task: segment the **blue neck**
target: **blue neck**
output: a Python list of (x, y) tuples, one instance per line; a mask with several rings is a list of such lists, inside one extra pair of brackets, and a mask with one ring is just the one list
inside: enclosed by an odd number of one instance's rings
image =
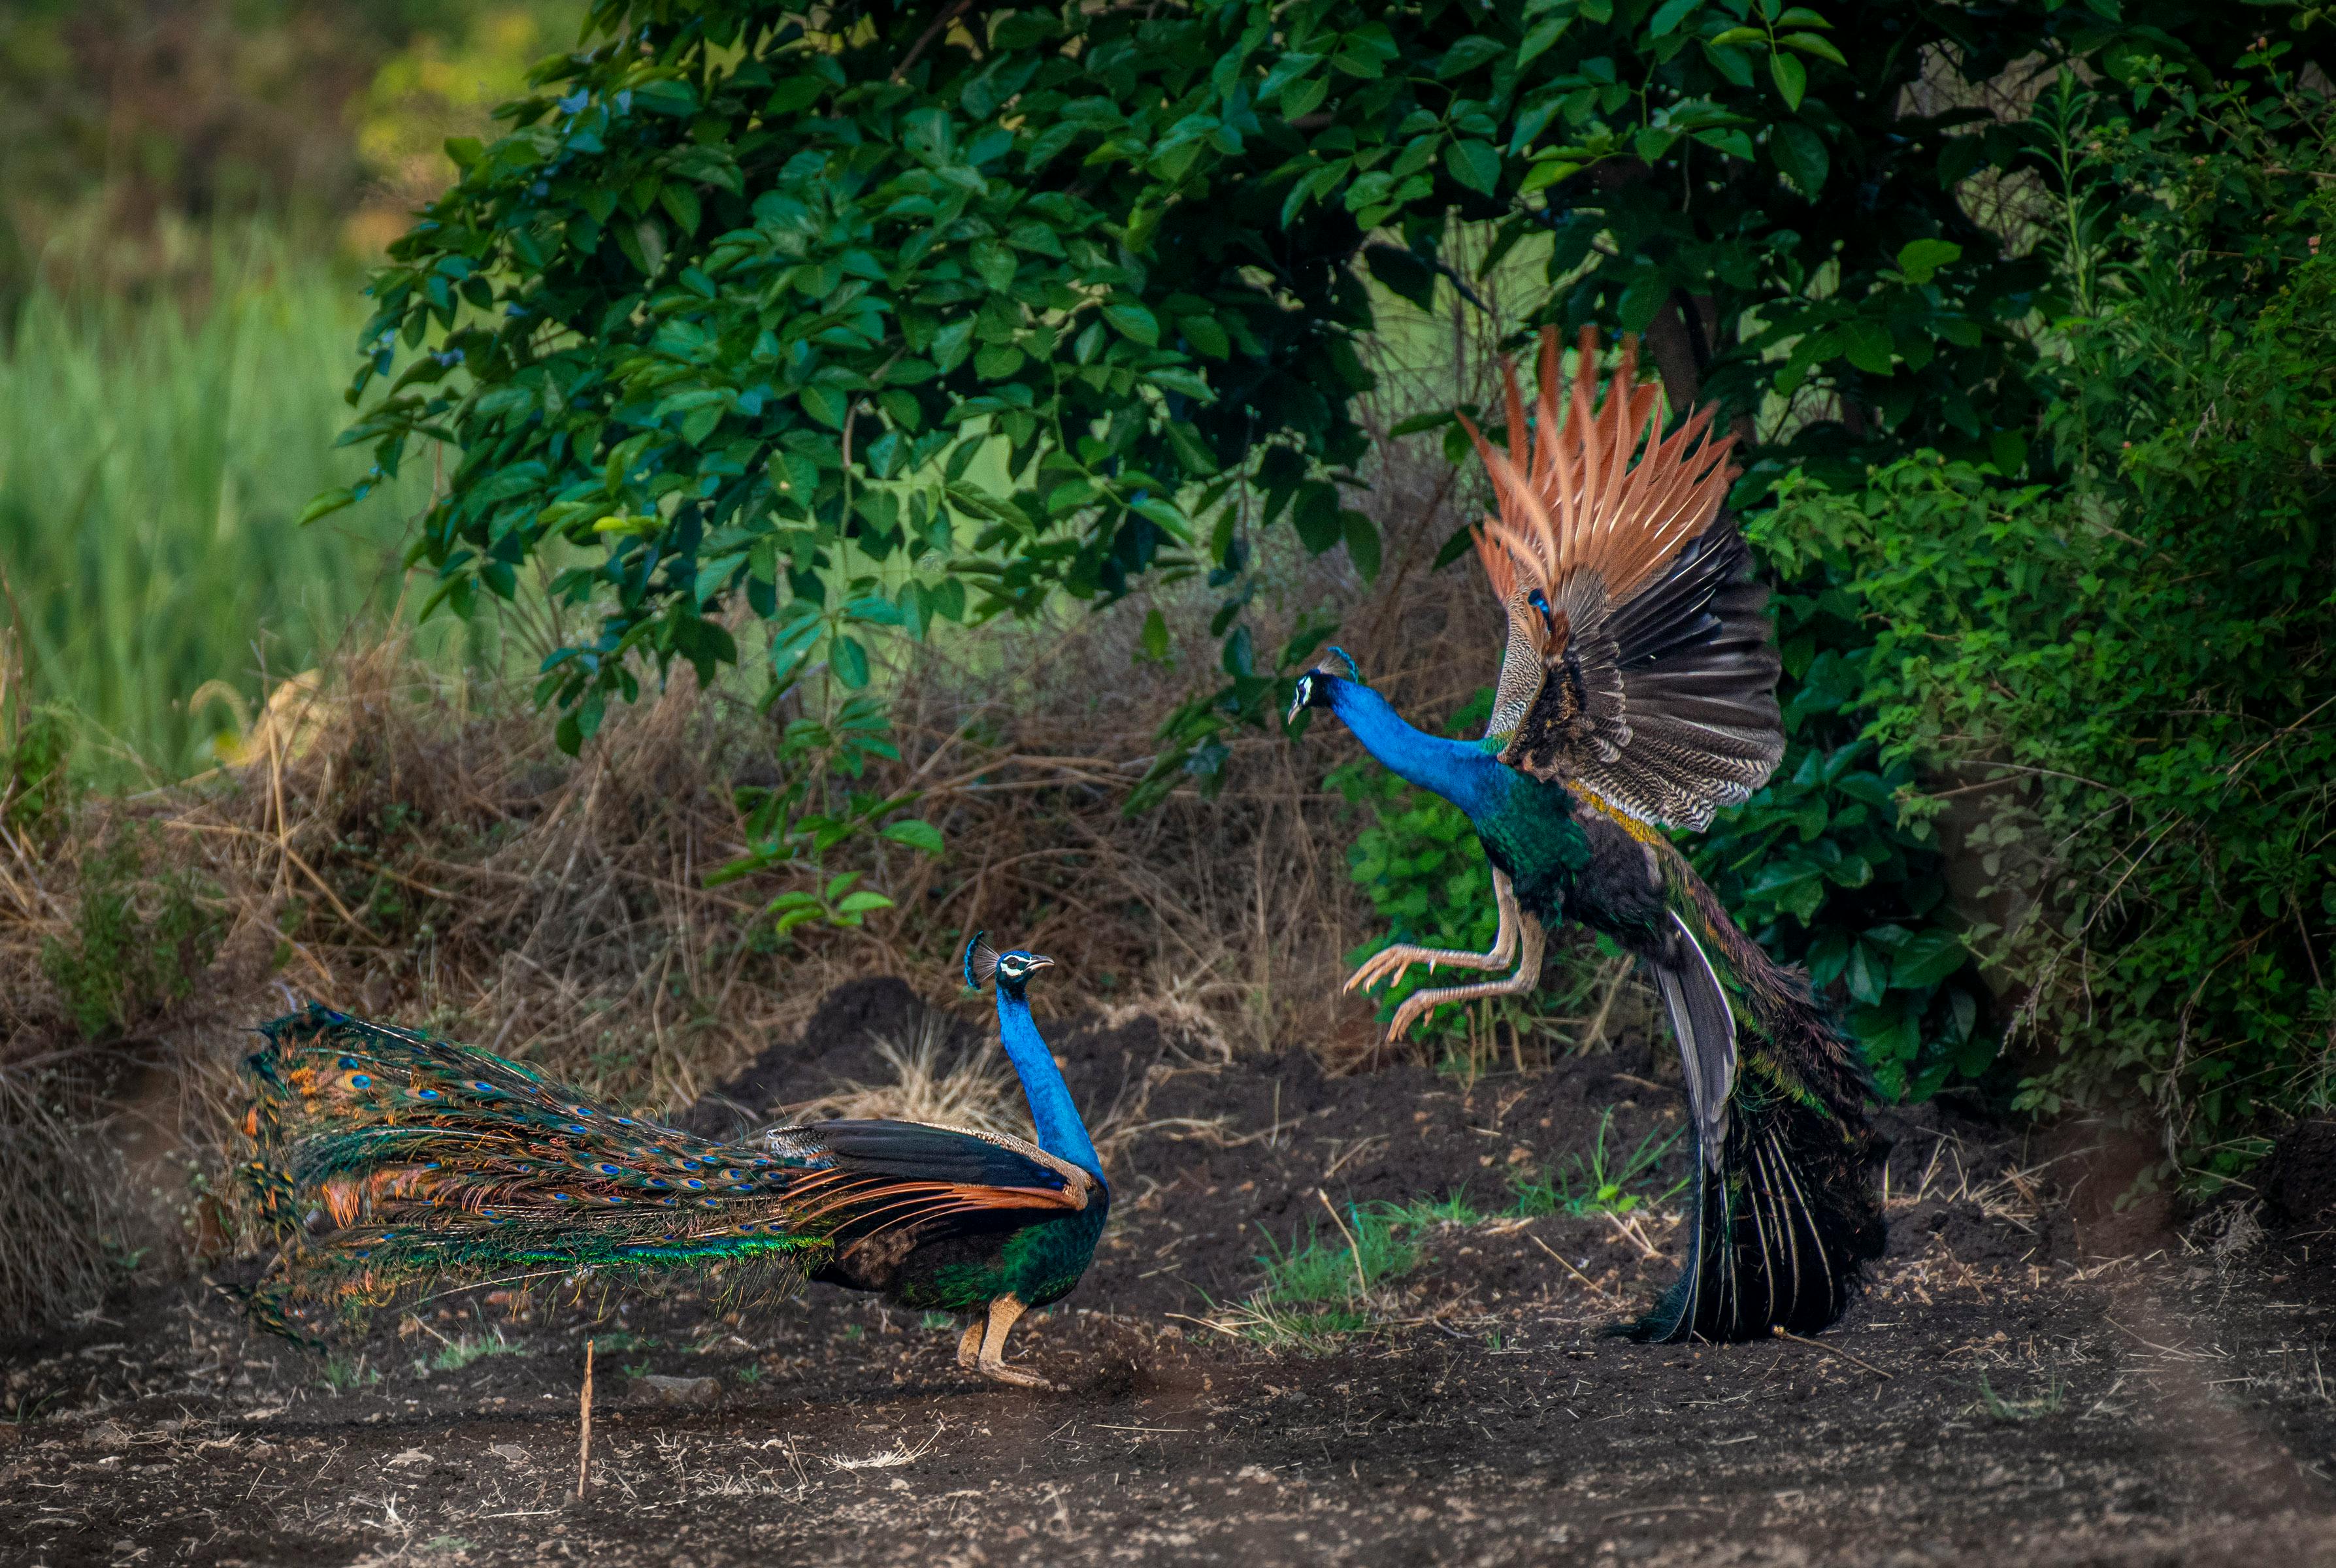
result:
[(1037, 1029), (1026, 999), (998, 986), (997, 1002), (1002, 1044), (1024, 1087), (1040, 1147), (1046, 1153), (1080, 1167), (1102, 1178), (1096, 1153), (1052, 1056)]
[(1506, 798), (1509, 772), (1497, 759), (1476, 745), (1430, 735), (1409, 725), (1378, 694), (1356, 682), (1336, 677), (1328, 678), (1330, 707), (1377, 760), (1410, 784), (1433, 792), (1457, 805), (1473, 819), (1497, 810)]

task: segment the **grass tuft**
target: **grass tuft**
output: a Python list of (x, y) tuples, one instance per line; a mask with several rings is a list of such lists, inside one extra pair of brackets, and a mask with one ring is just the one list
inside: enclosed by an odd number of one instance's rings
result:
[(1650, 1132), (1626, 1153), (1610, 1149), (1609, 1137), (1613, 1113), (1611, 1107), (1602, 1114), (1593, 1148), (1587, 1156), (1577, 1154), (1535, 1178), (1517, 1180), (1515, 1213), (1527, 1218), (1562, 1213), (1580, 1218), (1605, 1213), (1624, 1217), (1640, 1208), (1664, 1203), (1683, 1190), (1689, 1179), (1685, 1176), (1658, 1191), (1656, 1185), (1660, 1163), (1685, 1131)]
[(2007, 1398), (1993, 1390), (1986, 1375), (1980, 1378), (1981, 1398), (1976, 1407), (2000, 1423), (2018, 1423), (2059, 1414), (2066, 1407), (2066, 1388), (2058, 1375), (2051, 1377), (2043, 1389), (2025, 1398)]
[(492, 1337), (464, 1337), (445, 1342), (428, 1362), (433, 1371), (458, 1371), (479, 1360), (496, 1356), (524, 1356), (531, 1353), (527, 1347), (504, 1339), (499, 1332)]

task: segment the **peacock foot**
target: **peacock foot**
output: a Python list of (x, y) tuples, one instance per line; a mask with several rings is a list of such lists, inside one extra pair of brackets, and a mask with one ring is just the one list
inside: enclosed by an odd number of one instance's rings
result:
[(1538, 985), (1544, 952), (1545, 934), (1537, 921), (1528, 920), (1523, 923), (1522, 949), (1518, 969), (1504, 979), (1454, 987), (1424, 989), (1406, 998), (1396, 1010), (1386, 1037), (1390, 1044), (1399, 1041), (1419, 1019), (1436, 1007), (1492, 997), (1527, 995)]
[(993, 1362), (983, 1361), (977, 1368), (981, 1375), (1001, 1384), (1051, 1392), (1064, 1391), (1061, 1387), (1037, 1374), (1010, 1366), (1002, 1361)]
[(986, 1320), (970, 1324), (959, 1343), (959, 1359), (960, 1367), (998, 1383), (1047, 1391), (1063, 1391), (1058, 1386), (1036, 1374), (1007, 1365), (1002, 1358), (1007, 1335), (1027, 1309), (1018, 1299), (1009, 1294), (989, 1301)]
[(1431, 973), (1439, 966), (1482, 969), (1497, 969), (1508, 961), (1507, 956), (1497, 952), (1483, 953), (1456, 950), (1441, 950), (1397, 943), (1375, 954), (1359, 965), (1345, 983), (1344, 990), (1371, 989), (1382, 983), (1398, 984), (1412, 964), (1426, 963)]

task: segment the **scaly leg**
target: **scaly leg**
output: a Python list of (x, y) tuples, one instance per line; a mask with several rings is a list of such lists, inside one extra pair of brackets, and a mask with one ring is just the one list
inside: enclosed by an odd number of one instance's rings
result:
[(957, 1355), (958, 1364), (964, 1371), (972, 1372), (978, 1370), (978, 1355), (985, 1326), (985, 1319), (978, 1318), (967, 1326), (961, 1337)]
[(1512, 882), (1505, 873), (1494, 869), (1493, 877), (1499, 922), (1494, 947), (1487, 952), (1431, 949), (1405, 944), (1393, 945), (1365, 960), (1348, 979), (1344, 989), (1348, 991), (1374, 987), (1382, 981), (1398, 983), (1412, 963), (1426, 963), (1431, 973), (1439, 965), (1494, 971), (1507, 968), (1516, 956), (1522, 917)]
[(1423, 989), (1407, 998), (1397, 1011), (1387, 1037), (1390, 1044), (1397, 1040), (1426, 1012), (1441, 1005), (1487, 997), (1528, 994), (1538, 982), (1544, 954), (1545, 934), (1538, 920), (1526, 915), (1522, 918), (1522, 956), (1515, 972), (1504, 979), (1448, 988)]
[(975, 1370), (993, 1380), (1015, 1386), (1052, 1390), (1056, 1387), (1036, 1374), (1007, 1366), (1003, 1359), (1004, 1344), (1008, 1332), (1027, 1310), (1026, 1305), (1011, 1294), (993, 1300), (988, 1306), (988, 1311)]

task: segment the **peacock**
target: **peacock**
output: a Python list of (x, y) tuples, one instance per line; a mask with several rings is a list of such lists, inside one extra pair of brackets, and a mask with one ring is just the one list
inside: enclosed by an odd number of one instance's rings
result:
[(1066, 1297), (1085, 1272), (1109, 1213), (1109, 1193), (1094, 1145), (1030, 1012), (1026, 987), (1052, 959), (1024, 950), (996, 951), (978, 933), (961, 961), (968, 987), (994, 986), (1001, 1041), (1027, 1095), (1038, 1142), (894, 1120), (842, 1120), (767, 1129), (720, 1144), (622, 1112), (486, 1052), (314, 1006), (264, 1026), (265, 1047), (248, 1059), (258, 1090), (245, 1127), (256, 1152), (246, 1174), (283, 1242), (250, 1300), (258, 1322), (301, 1339), (300, 1320), (334, 1308), (360, 1312), (425, 1282), (599, 1276), (646, 1282), (721, 1264), (732, 1290), (757, 1295), (790, 1289), (805, 1278), (877, 1293), (910, 1308), (973, 1315), (959, 1343), (959, 1366), (1003, 1384), (1051, 1387), (1003, 1359), (1007, 1333), (1027, 1311)]
[(1507, 972), (1502, 979), (1417, 991), (1394, 1015), (1391, 1040), (1437, 1005), (1531, 991), (1540, 977), (1547, 930), (1567, 916), (1620, 943), (1652, 975), (1677, 1038), (1699, 1158), (1690, 1248), (1679, 1278), (1650, 1311), (1618, 1330), (1649, 1341), (1728, 1340), (1819, 1329), (1837, 1320), (1883, 1242), (1883, 1223), (1868, 1176), (1883, 1148), (1864, 1119), (1871, 1082), (1858, 1050), (1801, 969), (1778, 964), (1740, 930), (1662, 830), (1698, 830), (1763, 785), (1783, 755), (1776, 652), (1746, 542), (1719, 511), (1732, 481), (1732, 438), (1712, 439), (1707, 407), (1665, 435), (1659, 392), (1636, 381), (1636, 342), (1626, 337), (1602, 404), (1598, 401), (1598, 338), (1587, 329), (1562, 407), (1557, 334), (1544, 330), (1533, 429), (1513, 366), (1506, 366), (1507, 453), (1465, 424), (1494, 483), (1500, 510), (1474, 531), (1476, 552), (1507, 616), (1508, 638), (1485, 737), (1475, 743), (1426, 734), (1403, 719), (1338, 649), (1298, 680), (1288, 717), (1328, 707), (1383, 765), (1465, 813), (1493, 867), (1498, 931), (1489, 952), (1391, 945), (1353, 972), (1348, 989), (1398, 980), (1413, 963)]

